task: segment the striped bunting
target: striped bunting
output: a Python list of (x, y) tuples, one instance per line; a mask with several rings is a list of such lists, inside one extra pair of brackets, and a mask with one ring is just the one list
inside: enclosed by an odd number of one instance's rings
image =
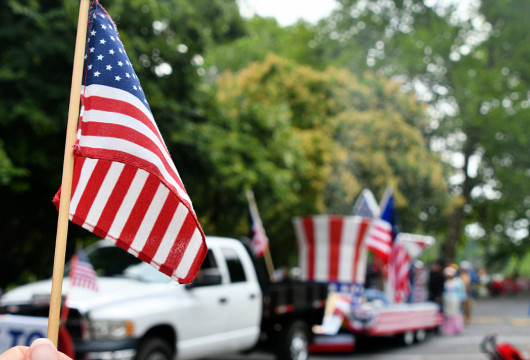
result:
[(365, 232), (370, 220), (357, 216), (336, 216), (319, 215), (307, 217), (298, 217), (293, 219), (299, 250), (299, 265), (302, 271), (303, 280), (329, 282), (344, 284), (364, 284), (367, 264), (367, 251), (363, 241)]

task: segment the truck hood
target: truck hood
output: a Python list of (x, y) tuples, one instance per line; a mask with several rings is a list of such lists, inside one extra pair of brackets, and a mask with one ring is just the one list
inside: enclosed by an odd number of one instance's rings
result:
[[(98, 291), (94, 291), (89, 289), (78, 287), (71, 287), (68, 279), (64, 279), (62, 289), (63, 297), (66, 297), (69, 307), (77, 309), (82, 312), (86, 312), (101, 306), (107, 306), (117, 303), (139, 299), (156, 298), (167, 292), (172, 288), (181, 288), (182, 286), (173, 281), (166, 283), (150, 283), (126, 278), (98, 277)], [(51, 289), (51, 279), (28, 284), (21, 286), (9, 291), (3, 295), (0, 301), (0, 305), (4, 306), (17, 305), (41, 305), (49, 304)]]

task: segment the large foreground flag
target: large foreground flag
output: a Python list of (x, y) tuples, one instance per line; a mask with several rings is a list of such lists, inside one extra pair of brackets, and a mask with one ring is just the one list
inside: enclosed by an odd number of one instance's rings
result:
[(395, 228), (395, 220), (393, 200), (393, 191), (389, 187), (386, 191), (381, 203), (381, 207), (380, 216), (373, 220), (367, 235), (366, 246), (382, 259), (387, 262), (392, 252)]
[[(69, 215), (72, 221), (101, 237), (106, 238), (181, 283), (190, 283), (199, 269), (207, 250), (202, 230), (193, 209), (192, 204), (157, 127), (138, 79), (126, 54), (113, 21), (98, 1), (93, 1), (90, 8), (83, 85), (81, 96), (81, 112), (76, 143), (72, 193)], [(53, 200), (58, 207), (59, 192)]]

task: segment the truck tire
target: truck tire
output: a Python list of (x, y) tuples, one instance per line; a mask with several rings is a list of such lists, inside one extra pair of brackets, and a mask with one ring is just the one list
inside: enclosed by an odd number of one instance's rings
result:
[(169, 344), (161, 338), (151, 337), (146, 339), (141, 343), (136, 360), (173, 360), (174, 355)]
[(406, 331), (398, 336), (400, 340), (401, 343), (406, 346), (409, 346), (413, 344), (415, 339), (415, 335), (413, 331)]
[(427, 334), (425, 330), (421, 329), (415, 332), (415, 340), (418, 344), (419, 343), (423, 342), (426, 338)]
[(307, 325), (302, 321), (297, 320), (287, 323), (279, 333), (275, 340), (276, 350), (276, 360), (307, 360), (309, 352), (309, 333)]

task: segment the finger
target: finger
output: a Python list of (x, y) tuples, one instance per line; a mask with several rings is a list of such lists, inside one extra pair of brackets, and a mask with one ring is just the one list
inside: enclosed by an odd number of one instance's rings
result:
[(5, 351), (4, 353), (0, 354), (0, 360), (24, 360), (26, 355), (27, 350), (28, 352), (28, 347), (26, 346), (15, 346)]
[[(59, 354), (59, 360), (73, 360), (70, 357), (65, 354), (61, 352), (57, 353)], [(2, 360), (1, 358), (0, 360)]]
[(59, 360), (59, 353), (55, 346), (49, 339), (45, 338), (41, 338), (34, 340), (26, 354), (26, 360)]

